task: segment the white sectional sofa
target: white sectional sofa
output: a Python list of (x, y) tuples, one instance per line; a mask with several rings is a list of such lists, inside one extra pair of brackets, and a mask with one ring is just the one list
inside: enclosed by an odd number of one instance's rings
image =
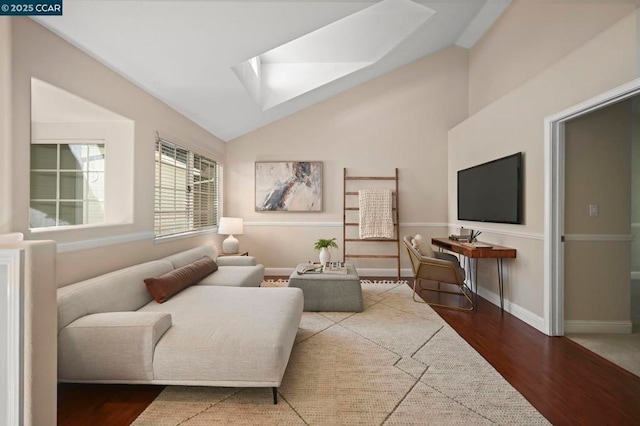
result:
[[(58, 289), (58, 380), (63, 382), (117, 383), (246, 387), (273, 387), (274, 404), (277, 400), (276, 388), (280, 386), (289, 358), (303, 310), (303, 293), (297, 288), (258, 288), (265, 269), (249, 256), (217, 257), (214, 247), (203, 246), (160, 259), (120, 270)], [(189, 286), (163, 303), (157, 303), (147, 290), (144, 279), (157, 277), (198, 260), (205, 256), (215, 259), (220, 268), (195, 285)]]

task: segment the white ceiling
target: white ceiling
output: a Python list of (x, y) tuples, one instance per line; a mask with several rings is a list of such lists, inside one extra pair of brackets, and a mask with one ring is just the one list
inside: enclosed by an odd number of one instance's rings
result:
[(138, 0), (134, 1), (100, 0), (65, 0), (63, 16), (44, 16), (32, 18), (69, 41), (220, 138), (228, 141), (446, 47), (456, 45), (468, 48), (488, 29), (509, 4), (511, 0), (413, 0), (437, 12), (433, 16), (377, 62), (271, 108), (262, 111), (231, 68), (238, 64), (375, 4), (377, 1), (344, 1), (310, 0), (294, 1)]

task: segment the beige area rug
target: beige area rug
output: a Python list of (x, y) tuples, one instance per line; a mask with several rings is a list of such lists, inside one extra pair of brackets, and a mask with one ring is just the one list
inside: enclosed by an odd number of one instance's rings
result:
[(414, 303), (411, 299), (411, 289), (404, 283), (391, 284), (362, 282), (365, 310), (361, 313), (304, 312), (286, 373), (280, 388), (278, 405), (272, 405), (271, 388), (248, 388), (167, 387), (133, 424), (138, 425), (206, 425), (226, 424), (255, 425), (341, 425), (512, 424), (532, 425), (548, 423), (495, 369), (476, 352), (427, 305)]

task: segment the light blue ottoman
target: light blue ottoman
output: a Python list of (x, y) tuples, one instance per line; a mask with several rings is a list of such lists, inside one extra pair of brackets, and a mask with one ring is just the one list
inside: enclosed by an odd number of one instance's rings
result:
[(303, 263), (296, 266), (295, 271), (290, 275), (288, 286), (302, 289), (304, 296), (304, 311), (311, 312), (362, 312), (363, 308), (362, 293), (360, 279), (354, 266), (350, 264), (344, 264), (347, 268), (347, 274), (312, 273), (304, 274), (297, 273), (308, 264)]

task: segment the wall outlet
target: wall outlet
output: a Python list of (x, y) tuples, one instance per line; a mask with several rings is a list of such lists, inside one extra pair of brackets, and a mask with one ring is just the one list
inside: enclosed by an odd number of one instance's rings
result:
[(599, 205), (597, 204), (589, 204), (589, 216), (591, 217), (595, 217), (599, 216)]

